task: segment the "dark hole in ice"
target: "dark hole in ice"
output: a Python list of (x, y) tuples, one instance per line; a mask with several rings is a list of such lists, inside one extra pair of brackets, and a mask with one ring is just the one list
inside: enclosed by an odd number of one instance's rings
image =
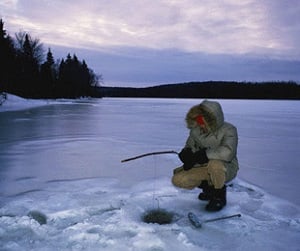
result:
[(154, 210), (150, 210), (145, 213), (142, 218), (143, 222), (148, 223), (156, 223), (161, 225), (165, 224), (169, 224), (172, 222), (174, 214), (163, 209), (152, 209)]
[(41, 212), (37, 211), (30, 211), (28, 214), (28, 216), (38, 222), (40, 225), (47, 224), (47, 219), (46, 215)]

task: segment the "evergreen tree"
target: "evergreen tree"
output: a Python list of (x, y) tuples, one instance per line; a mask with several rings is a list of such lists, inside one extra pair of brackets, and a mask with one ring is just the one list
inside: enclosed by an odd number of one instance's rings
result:
[(25, 34), (25, 39), (20, 57), (21, 61), (22, 77), (22, 85), (26, 85), (26, 89), (24, 93), (27, 96), (33, 96), (31, 95), (38, 96), (40, 93), (40, 91), (37, 85), (38, 85), (38, 81), (39, 67), (37, 59), (34, 56), (34, 52), (33, 47), (28, 34)]
[(58, 95), (65, 96), (70, 98), (74, 98), (84, 96), (89, 96), (92, 94), (91, 89), (92, 91), (92, 86), (97, 80), (92, 71), (88, 67), (85, 61), (82, 62), (78, 60), (77, 56), (74, 54), (72, 58), (70, 54), (67, 54), (66, 60), (62, 60), (59, 67), (58, 82), (57, 91), (58, 89)]
[(39, 68), (43, 50), (42, 44), (40, 44), (38, 39), (32, 39), (29, 34), (21, 32), (16, 35), (16, 39), (18, 47), (18, 62), (17, 66), (19, 78), (17, 82), (17, 92), (22, 96), (39, 98), (42, 94), (42, 89), (39, 83)]
[(54, 87), (56, 79), (57, 76), (54, 62), (54, 58), (50, 48), (48, 50), (46, 61), (41, 65), (40, 74), (41, 81), (40, 82), (42, 94), (43, 97), (52, 98), (54, 97)]
[(75, 85), (76, 77), (76, 70), (74, 66), (73, 60), (70, 54), (68, 54), (66, 60), (62, 60), (62, 61), (59, 68), (59, 86), (60, 94), (63, 97), (73, 98), (77, 96), (75, 95), (74, 94)]
[(11, 91), (14, 78), (15, 74), (14, 70), (15, 58), (15, 50), (12, 38), (7, 34), (5, 29), (4, 28), (4, 23), (1, 18), (0, 23), (0, 68), (0, 92), (3, 91)]

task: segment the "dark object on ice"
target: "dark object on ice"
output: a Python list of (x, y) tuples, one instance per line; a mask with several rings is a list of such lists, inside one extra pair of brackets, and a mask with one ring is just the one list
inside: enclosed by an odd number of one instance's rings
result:
[(241, 217), (241, 214), (235, 214), (233, 215), (220, 217), (212, 219), (206, 220), (201, 222), (197, 216), (193, 212), (189, 212), (188, 215), (188, 217), (193, 226), (195, 226), (197, 228), (201, 228), (203, 223), (212, 222), (226, 219), (236, 217)]
[(26, 215), (29, 217), (33, 219), (39, 223), (41, 225), (45, 224), (47, 223), (47, 219), (46, 215), (38, 211), (31, 211)]
[(163, 209), (152, 209), (154, 210), (147, 211), (143, 216), (142, 220), (146, 223), (156, 223), (161, 225), (165, 224), (169, 224), (172, 222), (174, 214)]

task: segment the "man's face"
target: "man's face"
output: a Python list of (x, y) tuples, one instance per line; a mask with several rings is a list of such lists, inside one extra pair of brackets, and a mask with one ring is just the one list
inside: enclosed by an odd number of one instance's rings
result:
[(199, 125), (200, 127), (204, 132), (208, 132), (208, 130), (207, 123), (202, 115), (198, 115), (195, 119), (197, 123), (198, 127)]

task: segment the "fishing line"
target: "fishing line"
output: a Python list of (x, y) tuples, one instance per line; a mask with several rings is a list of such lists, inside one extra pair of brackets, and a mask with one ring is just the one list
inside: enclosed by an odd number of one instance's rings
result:
[(159, 209), (159, 201), (156, 194), (157, 186), (157, 160), (156, 156), (153, 156), (153, 161), (154, 167), (153, 171), (154, 179), (153, 185), (152, 202), (152, 208), (156, 208), (156, 205), (155, 205), (157, 202), (157, 209)]

